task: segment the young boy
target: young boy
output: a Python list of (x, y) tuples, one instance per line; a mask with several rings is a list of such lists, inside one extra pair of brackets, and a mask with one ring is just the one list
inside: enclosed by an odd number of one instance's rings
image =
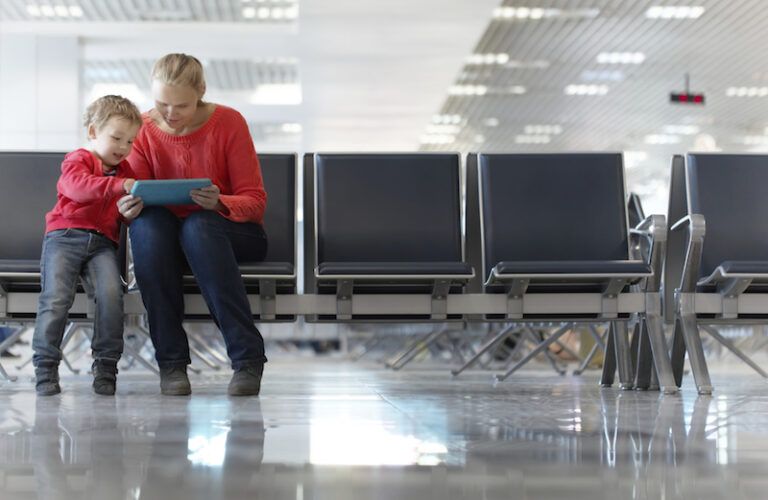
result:
[(41, 262), (41, 290), (33, 342), (37, 394), (43, 397), (60, 393), (58, 366), (62, 356), (60, 348), (69, 310), (75, 298), (79, 277), (94, 295), (96, 306), (92, 344), (93, 358), (93, 389), (99, 395), (114, 395), (116, 387), (117, 364), (123, 350), (123, 297), (117, 254), (121, 218), (116, 201), (130, 191), (135, 177), (126, 159), (142, 123), (140, 112), (130, 100), (117, 96), (105, 96), (96, 100), (87, 108), (84, 119), (92, 149), (79, 149), (66, 155), (61, 168), (62, 172), (57, 185), (58, 194), (56, 206), (46, 215), (46, 233), (43, 244)]

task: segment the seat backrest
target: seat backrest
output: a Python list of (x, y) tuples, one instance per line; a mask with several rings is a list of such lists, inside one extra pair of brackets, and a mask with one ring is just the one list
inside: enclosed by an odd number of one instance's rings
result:
[(723, 261), (768, 261), (768, 197), (765, 190), (768, 185), (768, 155), (689, 154), (686, 158), (686, 186), (688, 197), (688, 214), (696, 213), (705, 216), (706, 229), (699, 277), (709, 276)]
[(640, 197), (635, 193), (630, 193), (628, 201), (628, 221), (630, 227), (635, 227), (646, 218), (645, 214)]
[(259, 158), (265, 189), (267, 193), (267, 208), (264, 215), (264, 226), (268, 240), (268, 250), (264, 261), (271, 262), (287, 262), (296, 265), (296, 166), (297, 158), (295, 154), (259, 154)]
[(478, 154), (479, 183), (484, 269), (486, 279), (496, 264), (507, 261), (627, 260), (629, 250), (622, 154), (602, 153), (577, 154)]
[(57, 196), (56, 186), (65, 153), (21, 152), (0, 152), (0, 218), (0, 259), (29, 260), (39, 260), (45, 229), (45, 214), (52, 209), (56, 202)]
[(315, 210), (317, 250), (317, 263), (331, 262), (463, 262), (463, 254), (460, 221), (460, 164), (458, 154), (436, 153), (414, 153), (410, 154), (315, 154)]

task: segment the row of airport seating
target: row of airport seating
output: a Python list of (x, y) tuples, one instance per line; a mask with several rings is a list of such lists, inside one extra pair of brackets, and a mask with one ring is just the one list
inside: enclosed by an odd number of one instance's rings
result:
[[(760, 180), (768, 177), (767, 157), (693, 154), (673, 159), (669, 233), (664, 216), (651, 215), (629, 228), (622, 154), (604, 153), (556, 154), (487, 154), (411, 153), (404, 154), (306, 153), (301, 173), (294, 154), (259, 155), (269, 202), (264, 222), (270, 242), (266, 261), (240, 263), (256, 322), (290, 321), (301, 315), (309, 322), (387, 321), (610, 322), (609, 355), (602, 381), (609, 386), (617, 368), (622, 388), (636, 385), (635, 366), (650, 370), (664, 392), (674, 392), (682, 381), (683, 360), (687, 351), (699, 393), (712, 392), (698, 326), (768, 320), (768, 231)], [(39, 259), (44, 213), (52, 207), (62, 154), (4, 152), (0, 154), (0, 205), (4, 214), (0, 227), (0, 318), (33, 321), (39, 282)], [(185, 301), (188, 317), (203, 318), (208, 312), (190, 276)], [(632, 363), (627, 324), (632, 317), (641, 319), (635, 340), (646, 361)], [(138, 295), (126, 296), (127, 316), (144, 313)], [(665, 340), (663, 319), (676, 324), (671, 355)], [(88, 300), (83, 294), (73, 309), (73, 319), (87, 315)], [(556, 333), (541, 343), (531, 357), (559, 339)], [(303, 224), (299, 224), (297, 197), (303, 197)], [(299, 264), (299, 227), (303, 227), (302, 260)], [(643, 247), (645, 259), (635, 258), (630, 251)]]

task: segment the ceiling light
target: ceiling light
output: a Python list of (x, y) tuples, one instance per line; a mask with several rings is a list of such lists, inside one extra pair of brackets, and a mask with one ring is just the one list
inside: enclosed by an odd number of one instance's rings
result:
[(43, 5), (39, 7), (43, 15), (47, 17), (51, 17), (55, 16), (55, 11), (52, 6), (48, 5)]
[(490, 117), (483, 120), (483, 125), (487, 126), (488, 127), (497, 127), (500, 123), (498, 118), (492, 117)]
[(700, 131), (700, 127), (693, 125), (667, 125), (662, 128), (662, 130), (665, 134), (680, 135), (697, 135)]
[(81, 7), (77, 5), (70, 5), (69, 8), (69, 12), (70, 16), (75, 17), (82, 17), (84, 13)]
[(568, 95), (591, 96), (601, 96), (607, 94), (609, 89), (606, 85), (580, 85), (568, 85), (565, 89), (565, 94)]
[(731, 97), (764, 97), (768, 96), (768, 87), (730, 87), (726, 89), (726, 96)]
[(677, 135), (665, 134), (652, 134), (645, 137), (645, 142), (648, 144), (654, 145), (677, 144), (681, 142), (681, 138)]
[(256, 15), (256, 8), (252, 7), (248, 6), (250, 7), (243, 7), (242, 10), (242, 16), (247, 19), (251, 19), (255, 17)]
[(266, 7), (259, 7), (257, 11), (257, 15), (259, 19), (266, 19), (270, 17), (270, 9)]
[(561, 134), (563, 130), (561, 125), (527, 125), (523, 128), (526, 135), (557, 135)]
[(542, 69), (550, 67), (550, 62), (545, 60), (524, 61), (518, 60), (511, 60), (504, 65), (508, 68), (522, 69), (529, 68)]
[(294, 19), (298, 18), (299, 12), (299, 10), (298, 5), (293, 5), (293, 6), (285, 8), (284, 11), (285, 18), (290, 19)]
[(432, 122), (436, 124), (460, 124), (462, 121), (462, 117), (457, 114), (439, 114), (432, 117)]
[(577, 9), (567, 10), (554, 8), (544, 9), (540, 8), (518, 7), (508, 7), (506, 6), (493, 9), (493, 17), (502, 20), (538, 20), (550, 18), (593, 18), (599, 15), (599, 9)]
[(69, 11), (65, 5), (55, 5), (54, 8), (56, 15), (60, 17), (69, 17)]
[(515, 95), (522, 95), (526, 93), (527, 91), (526, 87), (519, 85), (509, 86), (508, 91), (509, 93)]
[(473, 54), (469, 56), (466, 60), (468, 64), (481, 65), (506, 64), (509, 60), (509, 55), (505, 53), (500, 53), (496, 54), (491, 53), (487, 54)]
[(515, 143), (520, 144), (547, 144), (551, 142), (550, 136), (546, 135), (517, 135), (515, 138)]
[(473, 141), (476, 143), (484, 143), (486, 139), (484, 135), (480, 134), (478, 134), (474, 136)]
[(604, 52), (597, 55), (597, 62), (600, 64), (641, 64), (645, 59), (645, 55), (640, 52)]
[(298, 123), (284, 123), (281, 127), (281, 131), (288, 133), (300, 133), (302, 130), (302, 125)]
[(705, 12), (705, 8), (701, 6), (651, 6), (646, 12), (646, 17), (652, 19), (696, 19), (702, 16)]
[(38, 5), (31, 4), (27, 5), (26, 9), (28, 14), (33, 17), (38, 17), (42, 15), (42, 13)]
[(271, 14), (274, 19), (282, 19), (284, 16), (284, 11), (283, 9), (278, 7), (273, 7), (275, 8), (272, 8)]
[(486, 86), (482, 85), (454, 85), (449, 88), (449, 94), (454, 95), (473, 96), (475, 95), (480, 96), (486, 94), (488, 90)]

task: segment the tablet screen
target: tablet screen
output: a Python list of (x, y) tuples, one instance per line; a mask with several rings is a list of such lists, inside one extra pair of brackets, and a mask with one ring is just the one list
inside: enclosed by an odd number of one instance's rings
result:
[(132, 195), (140, 197), (146, 206), (157, 205), (180, 205), (193, 204), (190, 194), (191, 190), (209, 186), (212, 184), (209, 178), (197, 178), (195, 179), (174, 179), (152, 180), (139, 180), (135, 182), (131, 190)]

